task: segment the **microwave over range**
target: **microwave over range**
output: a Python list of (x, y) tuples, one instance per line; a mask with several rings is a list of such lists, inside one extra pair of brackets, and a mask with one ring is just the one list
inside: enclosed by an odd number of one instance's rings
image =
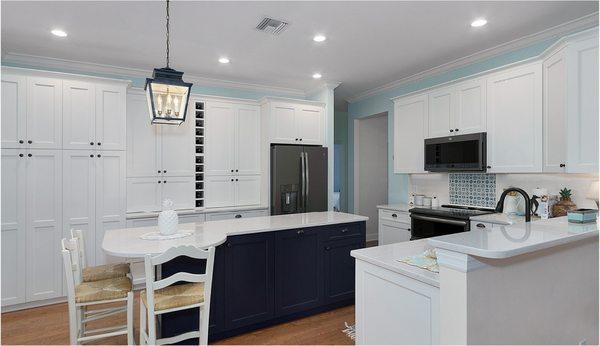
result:
[(478, 133), (435, 138), (425, 139), (424, 146), (424, 167), (425, 171), (436, 172), (485, 172), (487, 167), (486, 158), (486, 132)]

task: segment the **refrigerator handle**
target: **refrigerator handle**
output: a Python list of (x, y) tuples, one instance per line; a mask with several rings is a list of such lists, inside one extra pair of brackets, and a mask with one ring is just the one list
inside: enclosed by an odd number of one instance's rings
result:
[(305, 189), (305, 195), (306, 199), (308, 199), (309, 193), (309, 171), (310, 173), (309, 166), (308, 154), (306, 151), (304, 155), (305, 159), (305, 163), (306, 179), (305, 184), (306, 182)]
[(305, 162), (304, 157), (305, 153), (301, 151), (300, 155), (301, 163), (301, 194), (302, 200), (301, 204), (303, 208), (303, 210), (306, 202), (305, 190), (306, 182), (305, 183), (306, 177)]

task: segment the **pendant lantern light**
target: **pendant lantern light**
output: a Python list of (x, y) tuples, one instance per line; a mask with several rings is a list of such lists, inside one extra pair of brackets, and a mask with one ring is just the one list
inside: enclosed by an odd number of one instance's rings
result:
[(166, 0), (166, 68), (154, 68), (152, 78), (146, 78), (145, 90), (152, 124), (158, 124), (181, 125), (185, 120), (187, 111), (187, 107), (192, 84), (184, 82), (182, 78), (183, 72), (177, 71), (169, 67), (170, 49), (170, 35), (169, 0)]

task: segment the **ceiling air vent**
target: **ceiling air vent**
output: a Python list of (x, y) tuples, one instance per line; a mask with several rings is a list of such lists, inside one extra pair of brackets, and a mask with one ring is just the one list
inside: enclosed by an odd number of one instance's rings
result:
[(278, 35), (286, 29), (289, 23), (279, 20), (266, 17), (256, 26), (257, 30), (274, 35)]

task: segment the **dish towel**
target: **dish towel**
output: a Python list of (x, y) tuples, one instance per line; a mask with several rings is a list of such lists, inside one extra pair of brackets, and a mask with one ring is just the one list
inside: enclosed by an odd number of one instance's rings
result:
[(421, 254), (400, 259), (398, 261), (427, 270), (432, 272), (439, 273), (439, 269), (437, 261), (437, 257), (435, 249), (428, 249)]

